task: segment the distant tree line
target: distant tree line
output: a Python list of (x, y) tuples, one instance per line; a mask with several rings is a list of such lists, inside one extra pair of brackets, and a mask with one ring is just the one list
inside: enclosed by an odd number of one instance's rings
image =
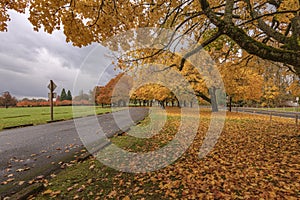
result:
[[(20, 100), (18, 100), (9, 93), (11, 92), (6, 91), (5, 93), (4, 91), (0, 97), (0, 108), (3, 107), (7, 108), (10, 107), (33, 107), (50, 106), (50, 104), (49, 100), (45, 99), (38, 99), (34, 98), (30, 99), (28, 98), (24, 98)], [(63, 88), (61, 92), (61, 95), (58, 95), (55, 102), (54, 103), (55, 106), (60, 106), (81, 105), (89, 105), (93, 104), (92, 97), (92, 91), (89, 92), (89, 94), (84, 93), (83, 89), (80, 91), (78, 96), (76, 96), (73, 98), (70, 90), (67, 91)]]
[[(300, 97), (300, 79), (295, 75), (287, 72), (277, 66), (273, 66), (272, 68), (257, 70), (252, 69), (252, 70), (238, 66), (234, 66), (239, 73), (233, 74), (222, 71), (228, 99), (224, 104), (235, 106), (272, 107), (291, 106), (290, 101), (295, 103), (296, 97)], [(197, 99), (185, 99), (184, 96), (179, 101), (176, 97), (169, 89), (158, 84), (148, 84), (129, 92), (132, 84), (129, 78), (122, 73), (111, 79), (105, 86), (96, 86), (93, 91), (93, 100), (96, 105), (107, 106), (124, 106), (129, 99), (133, 105), (144, 106), (151, 106), (155, 99), (162, 107), (169, 106), (191, 107), (199, 102), (202, 105), (210, 105), (201, 98)], [(199, 88), (204, 91), (205, 91), (205, 88)], [(117, 91), (119, 88), (120, 92)]]
[(34, 99), (36, 98), (31, 99), (27, 98), (23, 98), (22, 100), (19, 100), (16, 106), (19, 107), (33, 107), (48, 106), (50, 105), (49, 101), (44, 99)]
[(64, 87), (61, 92), (61, 95), (56, 99), (62, 101), (67, 100), (71, 101), (72, 99), (72, 95), (70, 90), (67, 91), (67, 94)]
[[(89, 94), (85, 94), (82, 89), (81, 91), (80, 91), (78, 96), (75, 96), (73, 99), (71, 91), (69, 89), (66, 93), (66, 89), (64, 87), (59, 95), (57, 95), (56, 100), (54, 103), (55, 106), (61, 106), (80, 105), (91, 105), (91, 95)], [(43, 99), (31, 99), (25, 98), (21, 100), (15, 105), (18, 107), (35, 107), (46, 106), (50, 106), (50, 104), (49, 100)]]

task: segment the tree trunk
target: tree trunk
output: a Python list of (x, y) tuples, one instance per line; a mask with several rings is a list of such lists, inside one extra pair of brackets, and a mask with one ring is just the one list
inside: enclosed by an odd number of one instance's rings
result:
[(233, 97), (229, 96), (229, 112), (232, 112), (232, 98)]
[(181, 106), (179, 100), (177, 98), (177, 105), (180, 109)]
[(164, 109), (165, 109), (164, 101), (158, 101), (161, 108)]
[(209, 87), (209, 92), (211, 99), (212, 112), (218, 112), (218, 108), (216, 94), (216, 89), (215, 87), (211, 87), (210, 89)]

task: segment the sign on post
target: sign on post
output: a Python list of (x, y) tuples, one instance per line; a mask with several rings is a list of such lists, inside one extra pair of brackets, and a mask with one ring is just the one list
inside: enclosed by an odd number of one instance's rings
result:
[[(56, 88), (58, 86), (51, 79), (50, 82), (48, 86), (49, 89), (51, 91), (51, 90), (54, 91)], [(53, 86), (51, 87), (51, 86)], [(52, 85), (51, 85), (52, 84)]]
[[(52, 99), (53, 98), (57, 98), (57, 93), (53, 93)], [(51, 97), (51, 93), (48, 93), (48, 99), (52, 98)]]
[(56, 98), (56, 93), (53, 93), (53, 92), (56, 88), (57, 87), (55, 83), (51, 80), (50, 81), (50, 82), (48, 86), (48, 87), (50, 91), (50, 93), (48, 93), (48, 96), (50, 100), (50, 116), (52, 122), (53, 120), (53, 98)]

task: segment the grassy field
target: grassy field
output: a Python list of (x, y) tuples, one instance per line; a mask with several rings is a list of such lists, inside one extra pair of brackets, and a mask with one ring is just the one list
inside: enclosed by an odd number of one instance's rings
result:
[[(25, 108), (10, 108), (6, 109), (4, 108), (0, 108), (0, 130), (6, 127), (21, 125), (27, 124), (31, 124), (31, 123), (35, 125), (39, 124), (43, 124), (50, 120), (50, 107), (27, 107)], [(89, 106), (76, 106), (76, 112), (74, 117), (79, 117), (84, 116), (91, 115), (95, 113), (100, 114), (108, 112), (112, 112), (110, 108), (105, 108)], [(54, 107), (54, 120), (71, 119), (73, 118), (72, 106), (62, 106), (58, 107)]]
[[(33, 196), (32, 199), (150, 199), (300, 199), (300, 137), (299, 132), (292, 120), (274, 117), (272, 124), (268, 117), (238, 113), (228, 113), (224, 129), (213, 150), (204, 159), (198, 159), (199, 149), (207, 132), (211, 114), (206, 111), (201, 113), (200, 126), (196, 137), (193, 143), (183, 156), (172, 164), (157, 171), (136, 174), (121, 172), (103, 165), (97, 159), (92, 158), (81, 163), (73, 164), (50, 180), (38, 180), (46, 185), (45, 190)], [(161, 132), (149, 139), (136, 138), (126, 134), (112, 138), (114, 144), (126, 150), (134, 152), (145, 152), (159, 149), (173, 138), (180, 124), (180, 116), (177, 109), (170, 109), (168, 119)], [(138, 126), (150, 123), (148, 118)]]

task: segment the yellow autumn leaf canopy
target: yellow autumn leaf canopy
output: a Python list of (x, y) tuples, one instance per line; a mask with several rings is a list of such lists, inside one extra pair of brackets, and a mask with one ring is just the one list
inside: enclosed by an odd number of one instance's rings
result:
[[(212, 0), (186, 0), (182, 1), (164, 0), (141, 0), (137, 1), (133, 0), (83, 0), (23, 0), (19, 1), (9, 0), (5, 0), (0, 3), (0, 30), (3, 31), (7, 30), (7, 22), (9, 19), (8, 10), (12, 9), (24, 13), (27, 8), (30, 14), (29, 19), (33, 25), (35, 30), (43, 30), (50, 33), (57, 29), (63, 28), (67, 41), (72, 43), (77, 46), (89, 45), (93, 42), (103, 42), (108, 38), (121, 32), (135, 28), (142, 27), (158, 27), (169, 28), (171, 27), (185, 35), (189, 35), (198, 40), (204, 47), (221, 36), (225, 35), (249, 53), (268, 60), (283, 63), (299, 75), (300, 73), (300, 37), (300, 31), (299, 1), (295, 0), (285, 0), (281, 1), (267, 0), (224, 0), (220, 1)], [(213, 29), (217, 31), (207, 40), (203, 40), (204, 33)]]

